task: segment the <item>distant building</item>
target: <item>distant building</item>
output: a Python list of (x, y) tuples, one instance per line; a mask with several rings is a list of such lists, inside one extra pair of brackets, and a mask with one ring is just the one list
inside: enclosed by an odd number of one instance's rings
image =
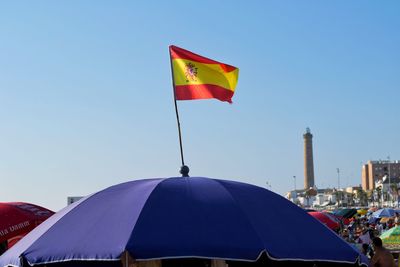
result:
[(67, 205), (69, 205), (80, 200), (80, 199), (84, 197), (81, 196), (76, 196), (72, 197), (67, 197)]
[(400, 161), (395, 161), (386, 160), (382, 161), (368, 161), (367, 164), (363, 165), (362, 170), (362, 190), (371, 190), (376, 188), (376, 183), (381, 180), (386, 176), (388, 179), (387, 183), (390, 181), (397, 181), (400, 177)]
[(337, 200), (336, 196), (333, 191), (334, 190), (328, 189), (321, 189), (323, 190), (318, 190), (318, 194), (316, 195), (314, 200), (313, 203), (313, 207), (324, 207), (336, 204)]
[[(331, 188), (323, 189), (319, 189), (313, 188), (315, 189), (310, 189), (306, 190), (302, 189), (298, 190), (293, 190), (286, 193), (286, 198), (294, 203), (303, 207), (325, 207), (329, 205), (333, 205), (337, 202), (336, 197), (334, 193), (336, 189), (329, 189)], [(314, 191), (311, 195), (306, 192), (310, 190)]]

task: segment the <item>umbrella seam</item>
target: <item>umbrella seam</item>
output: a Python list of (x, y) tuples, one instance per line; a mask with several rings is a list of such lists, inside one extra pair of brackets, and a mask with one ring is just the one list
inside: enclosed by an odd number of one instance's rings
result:
[[(130, 232), (129, 238), (127, 239), (128, 241), (125, 245), (124, 249), (119, 256), (120, 257), (125, 251), (130, 254), (128, 250), (127, 251), (127, 246), (129, 242), (133, 236), (134, 231), (144, 209), (148, 202), (148, 200), (151, 195), (158, 186), (168, 178), (158, 178), (160, 179), (158, 183), (153, 188), (149, 193), (147, 198), (137, 217), (136, 223), (133, 226), (131, 231)], [(132, 255), (131, 256), (133, 259)]]
[[(23, 251), (20, 255), (19, 257), (26, 260), (27, 261), (29, 265), (33, 266), (33, 264), (31, 264), (25, 256), (24, 253), (25, 252), (32, 247), (33, 244), (37, 242), (40, 238), (57, 224), (61, 218), (63, 218), (65, 215), (70, 213), (74, 209), (70, 207), (70, 210), (66, 212), (63, 216), (59, 216), (61, 217), (45, 231), (41, 234), (39, 238), (35, 240), (25, 249)], [(102, 191), (100, 191), (87, 196), (81, 199), (76, 202), (71, 204), (72, 205), (77, 206), (81, 203), (82, 203), (86, 201), (93, 196), (101, 192)], [(65, 208), (69, 207), (70, 206), (66, 206)], [(57, 211), (56, 215), (58, 213)]]
[[(222, 182), (217, 179), (213, 179), (211, 180), (218, 182), (216, 183), (220, 184), (223, 189), (228, 193), (230, 198), (236, 203), (238, 208), (239, 208), (241, 213), (244, 215), (246, 215), (246, 214), (236, 200), (232, 195), (232, 194), (226, 187)], [(262, 250), (265, 250), (265, 245), (261, 237), (260, 236), (259, 232), (255, 229), (254, 224), (249, 220), (247, 216), (242, 217), (245, 218), (251, 226), (256, 234), (256, 235), (260, 242), (263, 245), (264, 249)], [(258, 257), (262, 256), (261, 255), (261, 252), (260, 254)]]

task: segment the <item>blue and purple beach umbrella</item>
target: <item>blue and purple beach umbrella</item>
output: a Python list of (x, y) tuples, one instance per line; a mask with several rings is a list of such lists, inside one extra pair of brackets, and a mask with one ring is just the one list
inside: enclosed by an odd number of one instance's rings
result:
[(395, 216), (396, 211), (394, 209), (390, 208), (382, 208), (372, 213), (372, 217), (378, 218), (391, 217)]
[(176, 177), (172, 178), (146, 179), (119, 184), (93, 194), (65, 208), (51, 217), (0, 257), (0, 267), (11, 265), (16, 266), (28, 266), (50, 264), (57, 265), (82, 266), (90, 262), (97, 262), (102, 265), (116, 266), (121, 260), (121, 256), (126, 252), (137, 261), (178, 258), (198, 258), (221, 259), (240, 261), (256, 261), (263, 255), (274, 261), (318, 262), (346, 264), (362, 264), (361, 255), (332, 231), (285, 198), (266, 189), (245, 183), (200, 177)]

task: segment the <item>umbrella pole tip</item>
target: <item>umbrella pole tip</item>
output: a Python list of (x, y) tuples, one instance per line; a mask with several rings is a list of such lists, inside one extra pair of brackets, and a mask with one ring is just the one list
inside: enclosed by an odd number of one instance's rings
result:
[(184, 165), (182, 166), (181, 167), (180, 172), (182, 175), (182, 177), (189, 177), (189, 171), (190, 171), (188, 166)]

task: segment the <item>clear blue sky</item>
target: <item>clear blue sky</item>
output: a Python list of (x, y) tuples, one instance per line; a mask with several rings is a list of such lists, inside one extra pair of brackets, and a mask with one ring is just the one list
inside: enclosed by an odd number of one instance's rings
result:
[(314, 135), (314, 159), (316, 184), (320, 187), (337, 186), (336, 167), (341, 169), (341, 185), (356, 185), (361, 183), (361, 164), (369, 160), (387, 159), (400, 160), (399, 124), (400, 76), (400, 1), (335, 1), (1, 1), (0, 10), (0, 201), (28, 201), (56, 210), (65, 206), (67, 196), (86, 195), (117, 183), (140, 178), (177, 176), (180, 165), (179, 146), (172, 92), (168, 46), (173, 44), (240, 68), (239, 82), (231, 105), (216, 100), (178, 101), (186, 162), (191, 167), (191, 176), (204, 176), (242, 181), (266, 187), (268, 181), (274, 191), (282, 194), (294, 188), (292, 176), (296, 175), (298, 189), (303, 185), (303, 134), (308, 126)]

